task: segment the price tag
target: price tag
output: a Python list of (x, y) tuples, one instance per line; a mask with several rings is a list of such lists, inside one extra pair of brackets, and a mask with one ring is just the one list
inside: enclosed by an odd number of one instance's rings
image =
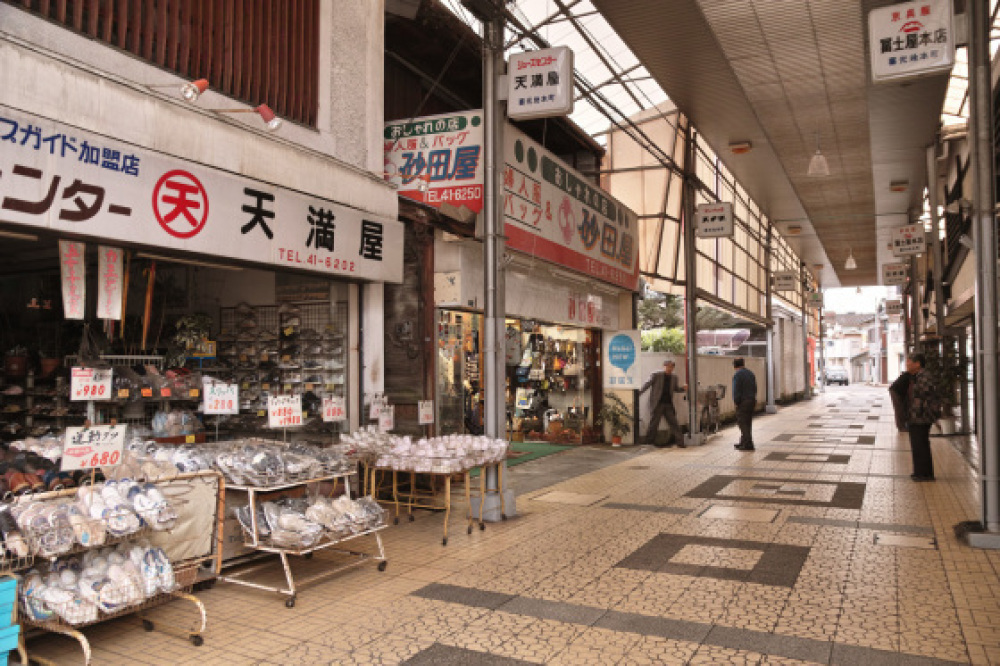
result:
[(113, 467), (120, 464), (126, 437), (127, 426), (123, 425), (113, 426), (106, 425), (87, 428), (77, 427), (70, 427), (66, 429), (63, 447), (61, 470), (69, 472), (100, 467)]
[(369, 420), (378, 420), (382, 410), (385, 407), (384, 398), (376, 397), (371, 401), (370, 408)]
[(432, 400), (424, 400), (422, 401), (418, 401), (418, 423), (422, 425), (434, 424), (434, 404)]
[(237, 414), (239, 410), (239, 387), (234, 384), (212, 382), (204, 384), (203, 413), (207, 415), (212, 414)]
[(263, 362), (267, 362), (269, 359), (269, 353), (265, 352), (260, 355), (260, 361)]
[(289, 354), (285, 354), (280, 357), (281, 362), (286, 363), (290, 363), (291, 361), (291, 357)]
[(287, 326), (287, 327), (283, 329), (283, 334), (284, 332), (285, 337), (291, 337), (295, 332), (295, 328), (292, 326)]
[(112, 369), (101, 369), (74, 367), (71, 371), (71, 401), (108, 400), (112, 398)]
[(394, 407), (391, 405), (385, 405), (382, 409), (379, 415), (379, 427), (382, 432), (388, 432), (394, 429)]
[(314, 388), (314, 384), (310, 383), (306, 383), (305, 386), (305, 390), (308, 391), (312, 391)]
[(141, 389), (141, 396), (143, 397), (150, 398), (153, 396), (153, 392), (151, 388), (145, 388)]
[(257, 416), (259, 417), (263, 417), (267, 414), (266, 410), (258, 410), (257, 412)]
[(188, 435), (186, 436), (185, 437), (185, 443), (191, 444), (196, 443), (196, 436), (194, 435)]
[(118, 390), (117, 394), (119, 398), (128, 398), (129, 396), (129, 389), (123, 388)]
[(301, 395), (284, 395), (280, 396), (268, 396), (268, 427), (273, 428), (299, 427), (303, 425), (303, 419)]
[(172, 397), (172, 389), (164, 387), (160, 391), (161, 397), (166, 398)]
[(345, 405), (345, 401), (343, 397), (332, 396), (323, 398), (323, 422), (340, 422), (347, 420)]
[(191, 398), (195, 398), (199, 397), (200, 391), (197, 389), (190, 389), (189, 392), (189, 397)]
[(269, 383), (265, 383), (263, 384), (262, 385), (262, 390), (266, 391), (270, 390), (270, 385)]

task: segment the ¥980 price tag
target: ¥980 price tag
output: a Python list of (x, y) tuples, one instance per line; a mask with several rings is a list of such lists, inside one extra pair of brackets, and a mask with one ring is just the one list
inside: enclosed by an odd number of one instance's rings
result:
[(93, 368), (74, 367), (71, 371), (71, 382), (70, 397), (71, 401), (112, 400), (112, 380), (113, 374), (110, 368), (103, 369)]

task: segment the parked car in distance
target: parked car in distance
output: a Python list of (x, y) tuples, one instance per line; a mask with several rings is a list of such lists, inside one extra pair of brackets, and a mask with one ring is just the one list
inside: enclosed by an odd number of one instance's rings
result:
[(849, 384), (849, 381), (847, 373), (845, 369), (840, 367), (831, 367), (826, 370), (826, 375), (825, 382), (827, 385), (834, 384), (844, 385), (845, 386)]

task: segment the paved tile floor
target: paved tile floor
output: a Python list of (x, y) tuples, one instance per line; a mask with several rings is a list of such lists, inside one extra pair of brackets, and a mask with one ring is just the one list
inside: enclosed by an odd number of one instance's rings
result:
[[(97, 664), (528, 664), (879, 664), (1000, 663), (1000, 553), (969, 549), (953, 538), (952, 525), (978, 516), (975, 478), (962, 455), (945, 438), (932, 439), (938, 482), (912, 483), (907, 436), (895, 433), (886, 389), (849, 386), (755, 419), (756, 453), (735, 452), (732, 427), (699, 448), (572, 451), (523, 465), (528, 492), (518, 488), (518, 517), (466, 536), (461, 516), (454, 516), (449, 545), (440, 545), (441, 516), (424, 513), (384, 532), (390, 567), (383, 574), (368, 565), (301, 591), (296, 608), (288, 610), (277, 596), (221, 583), (198, 594), (209, 610), (209, 628), (202, 648), (160, 632), (145, 633), (135, 620), (118, 620), (88, 629)], [(59, 663), (82, 663), (75, 643), (61, 636), (32, 639), (28, 648)], [(154, 612), (154, 617), (183, 619), (188, 608), (177, 602)], [(294, 564), (298, 570), (323, 567), (326, 555)], [(559, 469), (564, 476), (540, 483), (546, 469)], [(576, 454), (588, 463), (568, 475)]]

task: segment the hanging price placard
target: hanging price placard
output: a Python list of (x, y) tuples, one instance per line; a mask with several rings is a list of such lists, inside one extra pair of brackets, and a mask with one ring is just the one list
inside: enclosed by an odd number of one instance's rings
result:
[(344, 421), (347, 419), (344, 398), (335, 396), (333, 397), (323, 397), (323, 422), (337, 422)]
[(215, 383), (206, 383), (204, 387), (203, 402), (203, 413), (207, 415), (212, 414), (237, 414), (239, 410), (239, 386), (235, 384)]
[(301, 395), (268, 396), (268, 425), (271, 429), (303, 426), (302, 402)]
[(369, 420), (379, 420), (381, 412), (386, 406), (386, 397), (379, 395), (371, 398)]
[(112, 399), (112, 368), (105, 369), (74, 367), (71, 371), (71, 386), (70, 399), (74, 401), (107, 400)]
[(106, 425), (86, 428), (80, 427), (70, 427), (66, 429), (63, 447), (61, 470), (69, 472), (100, 467), (113, 467), (120, 464), (125, 442), (127, 426), (123, 425), (114, 426)]
[(422, 425), (434, 424), (434, 404), (432, 400), (424, 400), (422, 401), (418, 401), (418, 423)]
[(394, 407), (390, 405), (387, 405), (382, 408), (378, 418), (379, 422), (379, 427), (382, 432), (388, 432), (394, 429)]

